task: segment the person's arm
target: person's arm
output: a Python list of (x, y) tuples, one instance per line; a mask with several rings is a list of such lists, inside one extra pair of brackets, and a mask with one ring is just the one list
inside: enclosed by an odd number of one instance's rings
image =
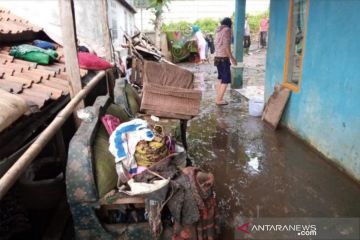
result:
[(237, 62), (231, 51), (231, 40), (232, 36), (231, 29), (227, 29), (227, 30), (224, 37), (225, 37), (225, 43), (228, 47), (226, 49), (226, 54), (229, 58), (231, 62), (231, 64), (236, 65), (237, 65)]
[(227, 56), (230, 58), (231, 64), (236, 65), (237, 65), (237, 60), (235, 58), (232, 54), (231, 49), (231, 45), (229, 45), (226, 49)]

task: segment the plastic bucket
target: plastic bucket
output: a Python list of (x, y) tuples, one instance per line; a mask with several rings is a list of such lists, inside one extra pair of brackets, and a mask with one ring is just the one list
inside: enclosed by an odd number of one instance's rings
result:
[(264, 106), (264, 101), (263, 99), (255, 98), (249, 100), (249, 115), (256, 117), (260, 117), (262, 114), (262, 113)]

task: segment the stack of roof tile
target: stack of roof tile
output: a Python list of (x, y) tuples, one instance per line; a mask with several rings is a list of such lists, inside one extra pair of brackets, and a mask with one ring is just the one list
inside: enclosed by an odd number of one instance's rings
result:
[(19, 34), (25, 32), (38, 32), (42, 30), (41, 28), (35, 26), (30, 24), (28, 21), (13, 14), (10, 11), (0, 7), (0, 34)]
[[(59, 55), (59, 62), (48, 65), (40, 65), (35, 63), (17, 59), (9, 55), (10, 46), (6, 46), (0, 45), (0, 89), (7, 92), (18, 96), (19, 101), (25, 101), (30, 110), (26, 114), (41, 110), (45, 103), (52, 100), (56, 101), (62, 96), (69, 94), (70, 88), (69, 76), (67, 74), (64, 62), (63, 51), (62, 46), (56, 49)], [(26, 20), (12, 14), (11, 12), (0, 7), (0, 40), (9, 36), (16, 35), (21, 37), (25, 34), (38, 32), (43, 30), (31, 24)], [(81, 76), (87, 75), (87, 70), (81, 70)], [(16, 114), (15, 109), (13, 113), (7, 111), (7, 114)], [(3, 94), (2, 97), (5, 98), (10, 95)], [(6, 116), (0, 116), (6, 119)], [(7, 99), (1, 99), (5, 101)]]
[[(56, 100), (63, 95), (67, 95), (69, 92), (69, 78), (66, 72), (65, 64), (61, 63), (55, 63), (51, 65), (44, 66), (31, 62), (16, 59), (9, 55), (9, 48), (4, 48), (0, 50), (0, 88), (11, 93), (19, 95), (22, 98), (30, 105), (35, 105), (41, 108), (48, 99)], [(86, 74), (86, 71), (81, 70), (82, 74)]]

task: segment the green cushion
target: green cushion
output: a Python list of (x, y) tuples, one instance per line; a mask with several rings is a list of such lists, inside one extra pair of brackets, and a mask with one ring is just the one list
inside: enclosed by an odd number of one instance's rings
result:
[(118, 177), (116, 172), (114, 156), (108, 151), (109, 145), (109, 140), (108, 142), (109, 137), (104, 126), (101, 124), (95, 138), (93, 150), (94, 151), (95, 167), (96, 182), (99, 195), (100, 199), (107, 193), (111, 191), (112, 189), (116, 188), (117, 182)]
[[(101, 121), (99, 125), (98, 131), (97, 131), (93, 147), (94, 154), (96, 182), (99, 195), (100, 198), (113, 189), (116, 188), (117, 182), (118, 177), (116, 172), (114, 156), (109, 152), (109, 135)], [(121, 106), (114, 104), (110, 104), (106, 111), (106, 114), (110, 114), (114, 116), (119, 118), (121, 122), (125, 122), (129, 120), (129, 117)]]
[(140, 98), (136, 92), (136, 91), (130, 84), (126, 84), (125, 89), (126, 94), (127, 98), (127, 99), (131, 113), (134, 115), (139, 112), (140, 108)]
[(129, 121), (129, 117), (125, 111), (122, 106), (114, 104), (110, 104), (106, 111), (107, 114), (110, 114), (114, 116), (119, 118), (120, 120), (120, 122), (124, 122)]

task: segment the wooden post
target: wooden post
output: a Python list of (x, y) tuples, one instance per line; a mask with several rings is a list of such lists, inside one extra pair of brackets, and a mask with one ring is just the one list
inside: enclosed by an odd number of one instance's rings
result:
[(101, 12), (102, 20), (102, 29), (104, 41), (105, 55), (105, 57), (107, 61), (112, 62), (112, 53), (111, 48), (112, 50), (112, 44), (109, 30), (108, 19), (108, 9), (107, 0), (102, 0), (101, 4), (102, 6)]
[[(63, 43), (66, 68), (70, 78), (70, 88), (71, 86), (70, 92), (72, 99), (82, 88), (80, 71), (77, 54), (77, 44), (75, 24), (74, 11), (73, 4), (73, 0), (59, 0), (60, 10), (60, 16), (62, 28)], [(82, 108), (85, 106), (82, 100), (76, 108)]]

